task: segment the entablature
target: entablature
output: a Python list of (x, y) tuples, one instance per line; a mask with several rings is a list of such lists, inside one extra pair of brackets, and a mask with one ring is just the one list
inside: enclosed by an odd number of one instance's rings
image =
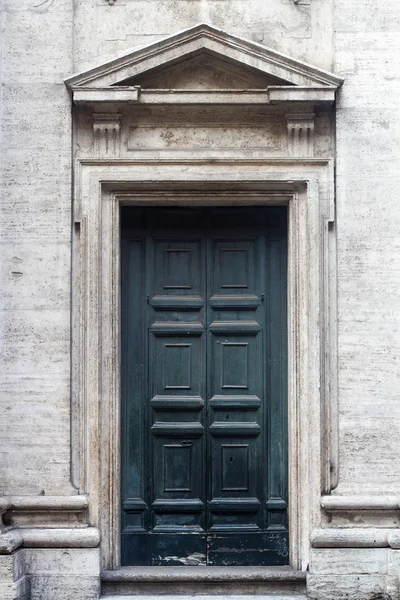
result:
[(333, 137), (332, 116), (336, 93), (343, 81), (337, 76), (258, 44), (227, 33), (205, 24), (200, 24), (67, 79), (66, 84), (70, 90), (75, 107), (78, 157), (130, 158), (134, 152), (179, 154), (191, 152), (193, 156), (215, 158), (227, 155), (247, 156), (250, 151), (272, 157), (313, 157), (330, 158), (333, 154)]
[(284, 104), (289, 105), (301, 103), (311, 105), (332, 105), (335, 100), (335, 87), (297, 86), (271, 86), (265, 89), (227, 89), (223, 90), (179, 89), (142, 89), (138, 86), (119, 86), (115, 87), (97, 88), (85, 87), (73, 89), (73, 103), (78, 106), (93, 106), (107, 104), (120, 104), (133, 105), (137, 104), (158, 105), (168, 105), (172, 104), (181, 105), (217, 105), (221, 104), (246, 105)]

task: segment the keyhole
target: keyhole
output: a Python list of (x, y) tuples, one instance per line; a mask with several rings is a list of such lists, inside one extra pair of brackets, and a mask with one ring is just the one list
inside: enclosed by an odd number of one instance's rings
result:
[(233, 462), (234, 458), (232, 456), (229, 458), (230, 462)]
[(229, 419), (229, 414), (227, 414), (226, 417), (226, 419)]

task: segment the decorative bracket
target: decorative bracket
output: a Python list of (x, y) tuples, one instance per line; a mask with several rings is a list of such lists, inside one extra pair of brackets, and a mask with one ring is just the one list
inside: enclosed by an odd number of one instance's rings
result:
[(121, 115), (118, 113), (93, 113), (93, 127), (94, 151), (97, 156), (117, 157), (120, 153), (120, 123)]
[(289, 156), (298, 157), (314, 157), (314, 125), (315, 113), (301, 113), (299, 114), (292, 114), (286, 115), (287, 130), (288, 150)]

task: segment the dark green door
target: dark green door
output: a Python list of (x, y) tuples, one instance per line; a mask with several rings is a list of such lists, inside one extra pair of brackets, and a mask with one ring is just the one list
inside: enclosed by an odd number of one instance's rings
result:
[(286, 214), (285, 207), (268, 208), (158, 209), (122, 208), (122, 390), (121, 453), (122, 507), (121, 544), (123, 565), (281, 565), (288, 562), (287, 498)]

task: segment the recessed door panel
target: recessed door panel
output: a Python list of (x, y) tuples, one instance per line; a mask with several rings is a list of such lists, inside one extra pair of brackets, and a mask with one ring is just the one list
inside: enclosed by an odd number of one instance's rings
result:
[(121, 551), (123, 565), (247, 565), (288, 564), (287, 505), (286, 268), (286, 210), (281, 208), (214, 209), (122, 209), (122, 399), (121, 446), (122, 516)]
[(183, 239), (156, 239), (154, 242), (154, 253), (155, 253), (153, 269), (154, 281), (153, 285), (155, 294), (166, 295), (198, 295), (201, 287), (201, 280), (203, 273), (201, 267), (201, 241), (192, 240), (184, 240)]

